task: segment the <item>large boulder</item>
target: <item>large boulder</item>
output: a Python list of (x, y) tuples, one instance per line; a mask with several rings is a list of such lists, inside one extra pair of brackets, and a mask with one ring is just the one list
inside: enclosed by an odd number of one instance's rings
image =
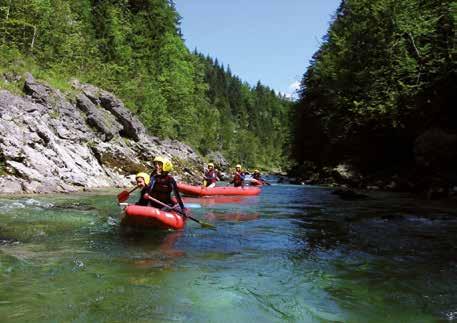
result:
[(86, 114), (86, 121), (89, 126), (93, 127), (96, 131), (100, 133), (102, 140), (107, 141), (111, 140), (115, 135), (120, 133), (123, 128), (120, 124), (117, 123), (115, 117), (105, 110), (96, 105), (85, 95), (81, 93), (76, 98), (76, 104), (78, 108)]
[(216, 168), (221, 169), (219, 170), (229, 171), (230, 164), (220, 152), (211, 152), (206, 156), (209, 162), (213, 162), (214, 163)]
[(355, 169), (352, 165), (345, 163), (338, 165), (332, 169), (332, 174), (337, 182), (347, 183), (351, 184), (358, 183), (362, 180), (362, 176), (360, 172)]
[(152, 167), (152, 159), (158, 155), (168, 156), (174, 163), (175, 167), (174, 175), (179, 179), (194, 182), (200, 179), (203, 161), (189, 146), (177, 141), (160, 139), (147, 134), (145, 128), (133, 114), (124, 107), (123, 103), (112, 94), (87, 84), (72, 83), (78, 92), (71, 101), (59, 91), (37, 80), (29, 74), (25, 77), (24, 90), (27, 96), (21, 97), (0, 89), (0, 194), (67, 192), (107, 187), (119, 187), (130, 185), (132, 174), (141, 171), (150, 171)]

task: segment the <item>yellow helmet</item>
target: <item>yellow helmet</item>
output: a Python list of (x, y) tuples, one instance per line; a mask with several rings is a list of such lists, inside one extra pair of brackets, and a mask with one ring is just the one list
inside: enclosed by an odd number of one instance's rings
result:
[(259, 173), (259, 171), (260, 170), (256, 169), (255, 168), (254, 173)]
[(235, 168), (241, 168), (241, 165), (239, 164), (237, 164)]
[(140, 173), (136, 174), (135, 179), (140, 177), (143, 178), (146, 185), (149, 185), (150, 181), (150, 176), (148, 174), (143, 172), (138, 172)]
[(173, 166), (171, 162), (166, 157), (160, 156), (158, 156), (154, 158), (153, 162), (158, 162), (162, 163), (162, 168), (164, 172), (170, 172), (173, 170)]
[(212, 163), (208, 163), (208, 167), (211, 167), (209, 166), (214, 167), (214, 164)]

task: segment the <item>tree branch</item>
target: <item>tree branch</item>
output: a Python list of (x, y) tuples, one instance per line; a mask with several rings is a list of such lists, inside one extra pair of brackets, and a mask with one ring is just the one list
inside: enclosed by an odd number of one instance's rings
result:
[(407, 35), (408, 35), (412, 45), (418, 58), (421, 59), (422, 59), (421, 55), (417, 47), (416, 47), (414, 39), (411, 33), (407, 33)]

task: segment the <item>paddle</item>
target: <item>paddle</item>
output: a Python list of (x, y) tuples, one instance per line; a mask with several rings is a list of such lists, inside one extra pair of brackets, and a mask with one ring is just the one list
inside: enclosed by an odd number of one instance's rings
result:
[(125, 202), (129, 197), (130, 194), (138, 188), (138, 186), (136, 186), (131, 190), (129, 191), (125, 190), (123, 191), (117, 195), (117, 199), (119, 203)]
[(184, 206), (187, 208), (201, 208), (201, 204), (195, 203), (184, 203)]
[(177, 207), (172, 207), (150, 196), (149, 195), (149, 199), (154, 202), (166, 208), (171, 209), (192, 220), (198, 223), (203, 227), (205, 228), (214, 229), (215, 231), (216, 227), (214, 225), (200, 221), (197, 219), (191, 216), (186, 214), (179, 209), (175, 208)]
[[(201, 204), (195, 203), (186, 203), (183, 205), (187, 208), (200, 208), (202, 207)], [(130, 204), (129, 203), (125, 203), (121, 202), (117, 204), (122, 207), (126, 207)], [(133, 203), (132, 205), (134, 205)]]
[(272, 185), (270, 183), (263, 179), (259, 179), (258, 181), (264, 186), (266, 185), (268, 186)]

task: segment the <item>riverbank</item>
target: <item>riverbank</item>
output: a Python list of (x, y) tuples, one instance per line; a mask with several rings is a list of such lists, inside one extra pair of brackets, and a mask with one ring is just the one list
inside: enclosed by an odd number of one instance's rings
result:
[(22, 94), (0, 89), (0, 194), (42, 194), (59, 192), (65, 193), (131, 186), (132, 178), (136, 172), (151, 170), (154, 156), (161, 155), (169, 157), (174, 165), (174, 174), (179, 179), (190, 182), (199, 180), (203, 171), (204, 159), (189, 146), (176, 140), (162, 139), (148, 135), (144, 126), (136, 116), (131, 113), (114, 94), (88, 84), (81, 84), (75, 79), (72, 83), (72, 90), (67, 93), (63, 93), (42, 82), (35, 80), (31, 74), (10, 78), (17, 88), (23, 88)]
[(324, 185), (341, 189), (353, 190), (372, 191), (407, 192), (415, 194), (417, 197), (432, 200), (436, 199), (449, 198), (453, 199), (457, 198), (457, 173), (454, 174), (451, 169), (446, 172), (436, 170), (426, 169), (416, 166), (412, 166), (408, 169), (397, 169), (397, 171), (387, 170), (380, 170), (376, 172), (362, 171), (352, 165), (347, 163), (343, 163), (333, 167), (319, 167), (309, 161), (291, 170), (288, 175), (291, 183), (299, 184), (318, 185)]

